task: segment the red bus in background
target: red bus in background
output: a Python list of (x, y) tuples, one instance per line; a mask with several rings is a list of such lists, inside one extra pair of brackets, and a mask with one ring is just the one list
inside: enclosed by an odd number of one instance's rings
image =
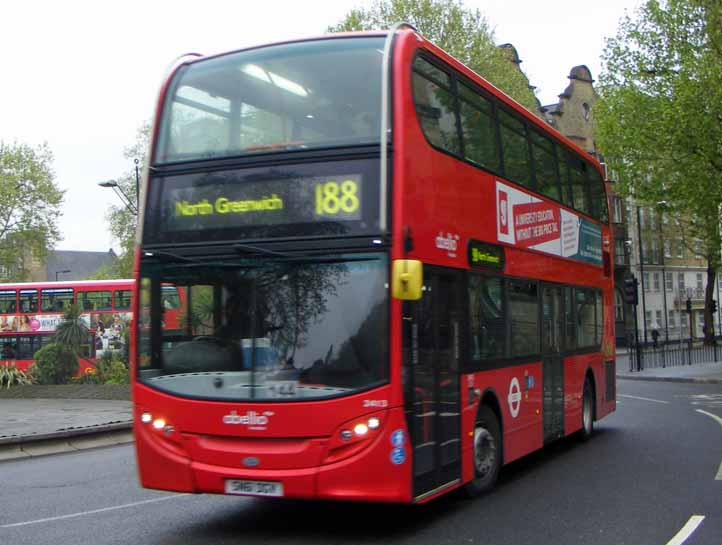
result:
[[(615, 363), (611, 239), (606, 192), (600, 166), (594, 158), (409, 27), (403, 25), (388, 33), (343, 34), (271, 45), (182, 62), (171, 74), (160, 95), (143, 198), (144, 218), (136, 262), (136, 342), (131, 347), (136, 446), (141, 485), (166, 490), (261, 496), (421, 503), (461, 486), (474, 496), (492, 488), (502, 466), (570, 433), (590, 437), (595, 421), (615, 410)], [(181, 328), (168, 328), (162, 297), (163, 285), (175, 285), (184, 291)]]
[[(81, 346), (80, 373), (89, 367), (94, 359), (107, 351), (121, 351), (126, 341), (125, 332), (130, 328), (134, 279), (121, 280), (66, 281), (0, 284), (0, 359), (3, 363), (14, 361), (18, 369), (25, 370), (33, 363), (34, 353), (51, 342), (58, 325), (71, 304), (75, 303), (80, 307), (82, 321), (88, 328), (88, 341)], [(181, 299), (176, 288), (170, 286), (164, 287), (163, 296), (167, 309), (179, 308)], [(171, 321), (177, 324), (177, 312)]]

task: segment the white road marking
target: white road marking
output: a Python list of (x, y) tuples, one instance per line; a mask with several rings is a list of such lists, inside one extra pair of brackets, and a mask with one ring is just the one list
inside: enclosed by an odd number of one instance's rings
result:
[[(712, 418), (716, 421), (721, 425), (722, 425), (722, 418), (712, 413), (710, 413), (706, 411), (698, 409), (696, 409), (696, 412), (706, 415)], [(722, 463), (721, 463), (715, 478), (715, 480), (719, 480), (722, 481)]]
[(684, 526), (666, 545), (682, 545), (691, 535), (702, 522), (706, 517), (699, 515), (693, 515), (687, 522)]
[(630, 395), (618, 394), (618, 397), (622, 397), (646, 401), (659, 403), (663, 404), (667, 404), (670, 402), (666, 401), (642, 397)]
[(712, 413), (710, 413), (706, 411), (698, 409), (696, 409), (696, 411), (702, 414), (704, 414), (712, 418), (717, 421), (721, 426), (722, 424), (722, 418)]
[(3, 525), (0, 528), (10, 528), (60, 520), (74, 518), (94, 514), (116, 510), (128, 508), (146, 504), (159, 502), (178, 498), (191, 495), (189, 494), (176, 494), (176, 495), (157, 498), (109, 507), (59, 516), (46, 518), (23, 522)]

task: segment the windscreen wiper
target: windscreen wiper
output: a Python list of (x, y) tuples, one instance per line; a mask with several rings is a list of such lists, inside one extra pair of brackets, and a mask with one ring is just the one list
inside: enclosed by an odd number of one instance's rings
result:
[(233, 245), (233, 249), (239, 253), (246, 254), (250, 254), (255, 253), (277, 257), (288, 258), (294, 257), (293, 255), (286, 253), (276, 251), (253, 245), (241, 243), (237, 243)]
[(198, 264), (202, 264), (205, 263), (198, 259), (183, 256), (169, 252), (152, 250), (153, 251), (143, 251), (143, 256), (148, 257), (171, 258), (175, 260)]

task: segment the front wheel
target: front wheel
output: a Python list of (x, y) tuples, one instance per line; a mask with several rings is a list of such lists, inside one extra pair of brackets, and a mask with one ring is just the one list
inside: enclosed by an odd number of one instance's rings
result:
[(586, 379), (584, 385), (582, 403), (582, 427), (579, 433), (579, 436), (582, 441), (589, 439), (593, 434), (594, 430), (594, 405), (595, 401), (592, 387), (588, 378)]
[(475, 424), (473, 449), (474, 479), (465, 485), (465, 490), (470, 497), (475, 497), (490, 491), (496, 483), (502, 464), (502, 449), (500, 425), (496, 414), (487, 406), (483, 406), (480, 410)]

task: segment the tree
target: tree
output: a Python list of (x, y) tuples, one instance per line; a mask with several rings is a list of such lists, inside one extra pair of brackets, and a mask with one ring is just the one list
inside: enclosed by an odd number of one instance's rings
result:
[(87, 345), (89, 341), (89, 329), (82, 320), (80, 308), (77, 304), (71, 304), (65, 312), (62, 320), (57, 327), (56, 331), (53, 338), (54, 343), (65, 348), (74, 353), (76, 357), (82, 357), (82, 349), (83, 345)]
[(42, 259), (60, 238), (57, 222), (62, 212), (61, 208), (64, 192), (56, 186), (52, 169), (53, 156), (46, 144), (35, 148), (19, 143), (7, 144), (0, 140), (0, 265), (5, 271), (6, 280), (23, 281), (27, 275), (26, 259), (33, 257)]
[[(112, 205), (107, 215), (111, 236), (120, 243), (120, 254), (114, 264), (109, 268), (101, 272), (100, 276), (108, 278), (128, 278), (132, 276), (133, 271), (135, 244), (135, 238), (138, 216), (128, 206)], [(148, 149), (151, 128), (150, 123), (146, 121), (137, 130), (135, 143), (124, 150), (124, 155), (128, 160), (138, 161), (137, 165), (138, 171), (142, 172)], [(133, 168), (116, 180), (122, 192), (130, 197), (132, 206), (136, 204), (136, 166), (134, 162)]]
[(407, 22), (415, 26), (420, 33), (512, 97), (536, 115), (539, 111), (539, 104), (526, 77), (514, 64), (508, 48), (500, 48), (495, 45), (493, 32), (479, 10), (466, 10), (460, 0), (376, 0), (369, 9), (352, 9), (340, 23), (328, 29), (329, 32), (339, 32), (388, 29), (398, 22)]
[[(720, 207), (722, 203), (722, 4), (717, 0), (648, 0), (633, 16), (627, 15), (622, 19), (617, 35), (607, 40), (603, 56), (603, 71), (600, 77), (599, 99), (595, 105), (598, 143), (620, 180), (619, 191), (640, 201), (654, 204), (664, 200), (669, 211), (686, 225), (688, 239), (702, 241), (708, 265), (705, 301), (705, 324), (712, 324), (711, 302), (714, 294), (715, 273), (720, 267)], [(713, 328), (706, 328), (705, 342), (713, 342)]]

